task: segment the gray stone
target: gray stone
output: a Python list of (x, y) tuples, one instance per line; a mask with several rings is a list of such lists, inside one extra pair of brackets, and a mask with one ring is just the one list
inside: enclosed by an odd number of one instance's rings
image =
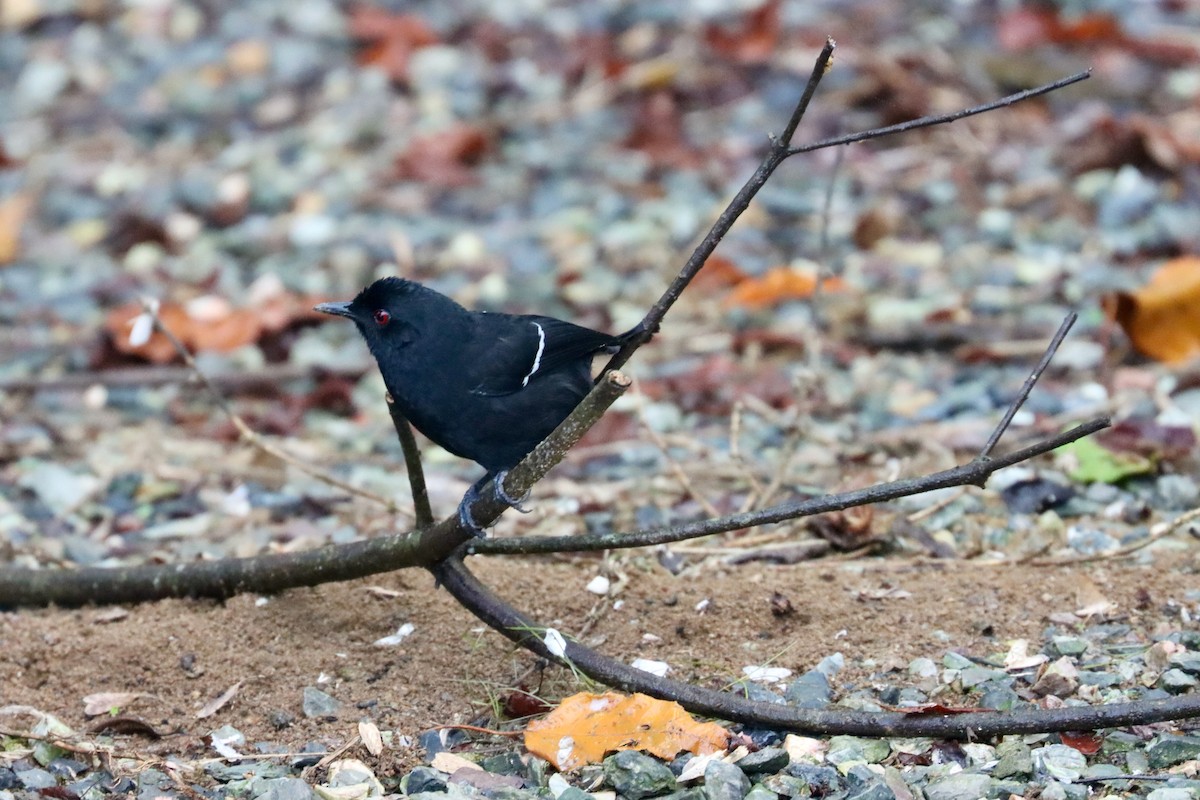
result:
[(1086, 757), (1079, 751), (1066, 745), (1056, 744), (1050, 744), (1031, 751), (1035, 772), (1038, 776), (1051, 778), (1066, 783), (1070, 783), (1080, 778), (1087, 766)]
[(556, 800), (592, 800), (592, 796), (588, 793), (574, 786), (569, 786), (560, 794)]
[(1175, 765), (1187, 760), (1195, 759), (1200, 756), (1200, 737), (1170, 734), (1163, 734), (1147, 748), (1146, 752), (1150, 766), (1154, 769), (1164, 769)]
[(962, 772), (935, 779), (928, 783), (924, 789), (926, 800), (975, 800), (989, 796), (992, 782), (988, 776), (983, 774)]
[(979, 707), (998, 710), (1010, 710), (1019, 703), (1020, 698), (1014, 690), (1004, 682), (993, 681), (980, 690)]
[(1030, 748), (1018, 737), (1006, 737), (997, 747), (999, 761), (992, 771), (992, 776), (997, 779), (1015, 777), (1027, 778), (1032, 774), (1033, 764)]
[(973, 662), (966, 657), (952, 651), (947, 651), (943, 657), (943, 667), (947, 669), (962, 670), (967, 668), (973, 666)]
[(1159, 678), (1158, 687), (1172, 694), (1180, 694), (1188, 691), (1200, 683), (1197, 678), (1180, 669), (1172, 668), (1163, 672)]
[(309, 718), (335, 716), (339, 713), (341, 705), (337, 700), (324, 692), (314, 687), (304, 687), (303, 692), (302, 709), (305, 716)]
[(1160, 500), (1155, 506), (1165, 511), (1181, 511), (1195, 507), (1200, 499), (1200, 492), (1195, 481), (1189, 475), (1179, 474), (1169, 474), (1158, 477), (1154, 490)]
[(1086, 650), (1089, 644), (1088, 640), (1084, 638), (1076, 636), (1055, 636), (1052, 641), (1054, 648), (1060, 655), (1067, 656), (1075, 656), (1083, 654)]
[(420, 766), (415, 768), (402, 779), (401, 787), (404, 794), (413, 794), (427, 792), (445, 792), (447, 784), (445, 775), (439, 771), (430, 767)]
[(630, 800), (634, 800), (669, 793), (677, 788), (677, 782), (670, 769), (659, 761), (637, 751), (628, 750), (620, 752), (604, 760), (603, 764), (605, 780), (618, 792)]
[(705, 783), (704, 788), (708, 800), (742, 800), (749, 793), (751, 786), (750, 782), (743, 771), (735, 765), (719, 761), (712, 761), (705, 767), (704, 778)]
[(302, 779), (291, 777), (259, 779), (252, 781), (249, 787), (249, 794), (252, 800), (310, 800), (316, 796), (312, 788)]
[[(787, 797), (807, 797), (819, 794), (819, 788), (811, 787), (808, 781), (803, 778), (790, 775), (779, 774), (766, 777), (759, 786), (776, 795), (781, 795)], [(836, 781), (836, 770), (833, 775)]]
[(816, 670), (810, 670), (800, 676), (789, 685), (784, 695), (786, 702), (794, 707), (815, 709), (827, 707), (832, 700), (832, 691), (828, 678), (823, 673)]
[(773, 778), (782, 778), (790, 776), (801, 780), (806, 788), (811, 790), (811, 794), (815, 796), (824, 796), (840, 790), (842, 786), (842, 779), (834, 767), (792, 763), (786, 770), (786, 775), (779, 775), (764, 779), (763, 784), (775, 791), (779, 791), (772, 783)]
[(771, 774), (781, 771), (790, 764), (790, 757), (785, 749), (777, 747), (767, 747), (754, 752), (750, 753), (737, 762), (737, 766), (748, 775)]
[(57, 784), (56, 778), (47, 770), (40, 768), (34, 768), (21, 771), (15, 773), (16, 778), (20, 785), (27, 790), (34, 791), (51, 787)]
[(826, 758), (831, 764), (840, 765), (851, 762), (878, 763), (887, 758), (890, 753), (890, 746), (886, 740), (851, 736), (835, 736), (830, 739)]
[(1170, 666), (1192, 675), (1200, 675), (1200, 652), (1190, 651), (1173, 654), (1170, 659)]
[(1149, 792), (1146, 796), (1146, 800), (1195, 800), (1195, 794), (1188, 789), (1180, 787), (1162, 787)]
[(33, 491), (41, 501), (57, 515), (65, 515), (72, 511), (100, 488), (100, 480), (93, 475), (84, 473), (77, 473), (57, 463), (39, 462), (30, 470), (18, 478), (18, 485)]
[[(743, 800), (778, 800), (778, 795), (774, 792), (764, 786), (760, 783), (754, 785)], [(559, 800), (563, 800), (560, 796)]]
[(851, 789), (847, 795), (845, 800), (896, 800), (896, 796), (892, 789), (879, 779), (874, 779)]

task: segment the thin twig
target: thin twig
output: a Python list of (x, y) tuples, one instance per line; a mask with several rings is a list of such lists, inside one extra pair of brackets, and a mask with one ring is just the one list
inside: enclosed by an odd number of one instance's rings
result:
[(1022, 101), (1046, 94), (1087, 79), (1091, 76), (1091, 69), (1049, 83), (1019, 92), (984, 104), (942, 115), (928, 116), (893, 125), (833, 138), (792, 148), (787, 152), (789, 156), (821, 149), (879, 138), (922, 128), (947, 123), (1012, 105)]
[(1172, 534), (1200, 517), (1200, 508), (1194, 508), (1180, 515), (1171, 521), (1154, 526), (1147, 537), (1111, 551), (1094, 554), (1041, 559), (1031, 558), (1025, 562), (1035, 566), (1060, 566), (1080, 564), (1126, 557)]
[(424, 476), (420, 452), (411, 426), (389, 393), (386, 397), (389, 413), (402, 448), (414, 506), (416, 527), (425, 527), (433, 524), (434, 518), (430, 503), (427, 486)]
[(202, 383), (210, 397), (232, 423), (240, 436), (245, 442), (314, 478), (349, 493), (384, 505), (390, 513), (397, 513), (401, 510), (394, 502), (382, 496), (348, 483), (301, 460), (269, 442), (253, 429), (234, 410), (220, 390), (198, 365), (190, 351), (162, 320), (153, 302), (143, 300), (143, 313), (150, 315), (154, 328), (165, 336), (193, 373)]
[(782, 133), (777, 137), (773, 137), (767, 153), (756, 170), (722, 212), (688, 259), (676, 277), (647, 313), (641, 323), (642, 335), (632, 339), (613, 355), (604, 368), (604, 372), (622, 367), (637, 349), (657, 330), (663, 318), (707, 261), (709, 257), (775, 170), (789, 156), (791, 140), (820, 81), (829, 67), (836, 44), (828, 38), (817, 59), (803, 93)]
[(643, 429), (652, 443), (658, 448), (672, 473), (686, 495), (690, 497), (698, 503), (705, 512), (711, 516), (718, 516), (720, 512), (707, 497), (697, 490), (690, 477), (679, 462), (671, 455), (668, 444), (646, 419), (642, 405), (638, 407), (638, 417)]
[(510, 537), (476, 541), (471, 546), (471, 553), (522, 555), (567, 551), (587, 551), (651, 546), (675, 542), (875, 503), (888, 501), (943, 488), (982, 484), (995, 472), (1083, 438), (1111, 425), (1109, 418), (1097, 418), (1020, 450), (988, 460), (977, 460), (942, 471), (916, 478), (904, 479), (855, 490), (813, 498), (790, 501), (752, 512), (631, 532), (530, 538)]
[(1073, 310), (1066, 317), (1046, 348), (1040, 360), (1027, 377), (1019, 393), (1010, 404), (1003, 418), (993, 431), (977, 458), (983, 459), (988, 458), (1000, 439), (1023, 404), (1058, 350), (1069, 331), (1079, 316)]

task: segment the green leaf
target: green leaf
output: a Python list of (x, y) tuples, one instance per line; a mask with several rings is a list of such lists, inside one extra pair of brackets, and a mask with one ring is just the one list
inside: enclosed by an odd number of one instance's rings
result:
[(1068, 456), (1073, 465), (1068, 467), (1068, 473), (1072, 480), (1082, 483), (1101, 483), (1114, 484), (1133, 476), (1151, 473), (1157, 468), (1152, 459), (1133, 453), (1123, 453), (1112, 451), (1090, 438), (1085, 438), (1064, 446), (1057, 451)]

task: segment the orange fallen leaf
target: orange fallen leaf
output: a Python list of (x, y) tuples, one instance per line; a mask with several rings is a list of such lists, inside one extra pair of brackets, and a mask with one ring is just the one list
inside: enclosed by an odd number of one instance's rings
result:
[(677, 703), (655, 699), (643, 694), (627, 696), (612, 692), (603, 694), (579, 693), (563, 700), (557, 709), (543, 719), (530, 724), (525, 735), (525, 747), (531, 752), (545, 759), (562, 771), (569, 771), (590, 763), (599, 763), (608, 752), (631, 749), (643, 750), (667, 760), (685, 750), (702, 755), (726, 750), (730, 732), (715, 723), (698, 723)]
[(8, 264), (16, 258), (19, 251), (21, 231), (32, 205), (32, 200), (25, 194), (16, 194), (0, 201), (0, 265)]
[[(281, 292), (261, 297), (247, 307), (235, 307), (222, 299), (214, 297), (198, 298), (187, 304), (163, 302), (158, 311), (159, 320), (192, 352), (212, 351), (227, 352), (258, 341), (264, 335), (277, 333), (294, 324), (325, 319), (311, 308), (320, 299)], [(105, 322), (105, 328), (114, 347), (120, 353), (137, 356), (155, 364), (169, 363), (179, 358), (175, 347), (163, 333), (155, 329), (145, 342), (133, 343), (130, 336), (135, 321), (143, 312), (142, 304), (134, 302), (110, 311)]]
[(714, 254), (708, 259), (703, 268), (697, 275), (693, 282), (693, 287), (697, 289), (710, 289), (723, 288), (736, 285), (748, 279), (747, 275), (729, 258)]
[[(760, 277), (750, 278), (739, 283), (725, 300), (725, 306), (740, 306), (746, 308), (764, 308), (791, 300), (806, 299), (813, 294), (816, 284), (816, 275), (786, 267), (777, 267), (770, 270)], [(839, 277), (829, 277), (822, 282), (822, 291), (836, 292), (845, 291), (846, 285)]]
[(1103, 298), (1102, 305), (1109, 316), (1121, 326), (1137, 350), (1145, 356), (1168, 363), (1182, 363), (1200, 354), (1200, 257), (1189, 256), (1177, 258), (1164, 264), (1151, 278), (1148, 284), (1132, 292), (1115, 292)]

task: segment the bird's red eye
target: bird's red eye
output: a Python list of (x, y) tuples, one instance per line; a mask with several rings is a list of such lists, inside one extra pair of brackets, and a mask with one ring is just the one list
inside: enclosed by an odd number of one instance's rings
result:
[(379, 309), (373, 312), (373, 321), (380, 327), (386, 326), (389, 323), (391, 316), (389, 312), (383, 309)]

